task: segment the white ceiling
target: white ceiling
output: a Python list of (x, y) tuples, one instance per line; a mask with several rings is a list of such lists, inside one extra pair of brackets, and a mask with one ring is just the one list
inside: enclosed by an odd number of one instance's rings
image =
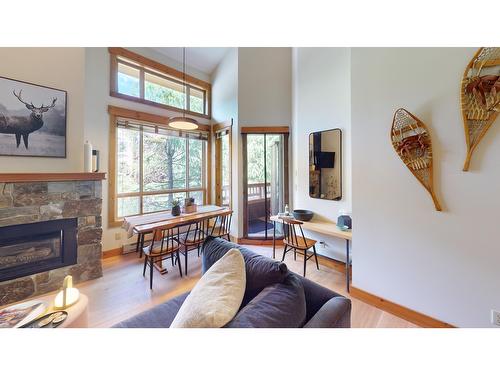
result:
[[(230, 47), (186, 47), (186, 65), (194, 68), (202, 72), (210, 75), (214, 70), (227, 52)], [(182, 63), (182, 47), (154, 47), (153, 49), (160, 53), (164, 54), (168, 57)]]

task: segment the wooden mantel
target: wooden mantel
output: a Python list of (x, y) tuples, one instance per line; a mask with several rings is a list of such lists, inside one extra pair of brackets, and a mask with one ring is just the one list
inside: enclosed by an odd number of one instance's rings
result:
[(0, 173), (0, 183), (27, 182), (46, 182), (69, 181), (91, 181), (104, 180), (106, 177), (106, 173)]

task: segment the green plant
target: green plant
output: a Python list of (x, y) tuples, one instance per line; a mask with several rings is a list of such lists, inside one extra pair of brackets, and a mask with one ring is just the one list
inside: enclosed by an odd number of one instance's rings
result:
[(176, 207), (180, 206), (180, 201), (178, 199), (174, 199), (172, 202), (172, 207)]

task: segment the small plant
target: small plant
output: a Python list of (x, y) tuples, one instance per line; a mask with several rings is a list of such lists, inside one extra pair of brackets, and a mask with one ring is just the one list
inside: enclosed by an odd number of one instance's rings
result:
[(195, 198), (191, 198), (193, 197), (189, 198), (186, 198), (185, 201), (185, 206), (190, 206), (194, 204), (195, 202)]
[(180, 201), (177, 199), (176, 199), (172, 201), (172, 208), (171, 212), (173, 216), (179, 216), (181, 212), (180, 207)]

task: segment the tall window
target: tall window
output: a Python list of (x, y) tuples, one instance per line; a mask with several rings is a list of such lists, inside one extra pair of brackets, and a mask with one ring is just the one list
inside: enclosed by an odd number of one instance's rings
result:
[(111, 95), (126, 99), (166, 108), (172, 110), (185, 110), (189, 113), (204, 117), (210, 117), (210, 84), (187, 75), (184, 83), (182, 72), (148, 59), (132, 52), (121, 48), (111, 48)]
[(214, 124), (213, 128), (215, 135), (215, 201), (217, 205), (229, 207), (232, 205), (231, 198), (231, 153), (232, 119), (231, 122), (218, 124)]
[(116, 124), (116, 147), (115, 218), (170, 209), (174, 200), (183, 200), (188, 197), (194, 197), (197, 204), (204, 204), (206, 200), (207, 142), (208, 134), (202, 133), (190, 133), (174, 131), (152, 124), (135, 123), (130, 120), (119, 118)]

